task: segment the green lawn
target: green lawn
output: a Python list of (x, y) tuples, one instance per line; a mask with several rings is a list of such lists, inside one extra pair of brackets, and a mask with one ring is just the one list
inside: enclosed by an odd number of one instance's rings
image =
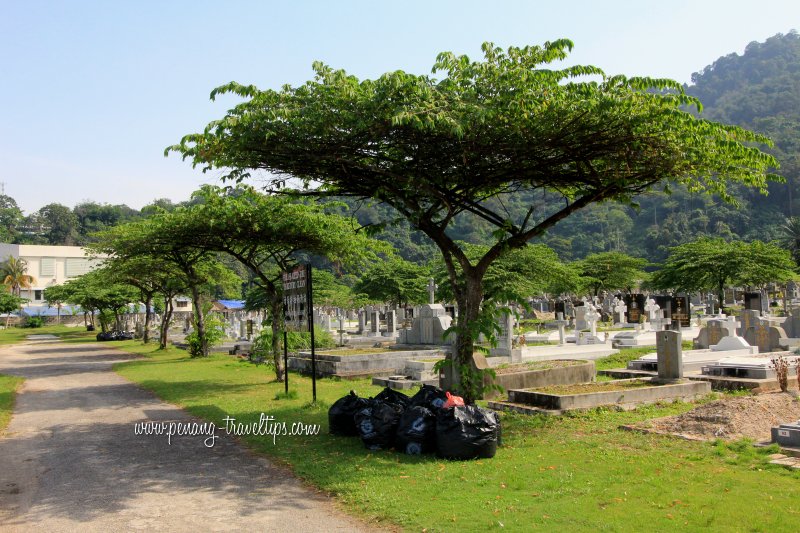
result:
[(0, 374), (0, 435), (2, 435), (10, 420), (14, 405), (15, 393), (24, 380), (19, 377)]
[(746, 443), (701, 443), (619, 430), (621, 424), (687, 411), (692, 405), (681, 403), (644, 407), (632, 412), (601, 410), (557, 418), (502, 414), (503, 444), (494, 459), (452, 463), (431, 456), (411, 457), (391, 451), (367, 451), (357, 439), (327, 435), (327, 407), (352, 388), (365, 397), (380, 391), (366, 381), (318, 380), (318, 405), (310, 405), (311, 380), (291, 373), (290, 378), (296, 399), (276, 399), (284, 385), (273, 382), (269, 370), (222, 355), (192, 360), (179, 351), (156, 352), (130, 341), (114, 345), (147, 354), (147, 359), (117, 365), (118, 372), (152, 390), (161, 397), (221, 426), (226, 415), (243, 422), (255, 422), (262, 412), (280, 422), (304, 422), (323, 426), (319, 436), (278, 436), (275, 445), (271, 436), (243, 438), (248, 445), (291, 467), (298, 476), (334, 495), (353, 512), (369, 519), (402, 526), (406, 531), (523, 531), (544, 530), (567, 531), (800, 531), (800, 473), (767, 464), (766, 455), (775, 448), (757, 449)]
[(38, 328), (24, 328), (12, 327), (0, 330), (0, 345), (14, 344), (25, 341), (28, 335), (39, 335), (48, 334), (58, 336), (62, 341), (73, 343), (94, 341), (97, 331), (91, 332), (87, 332), (85, 326), (69, 327), (61, 325), (49, 325)]

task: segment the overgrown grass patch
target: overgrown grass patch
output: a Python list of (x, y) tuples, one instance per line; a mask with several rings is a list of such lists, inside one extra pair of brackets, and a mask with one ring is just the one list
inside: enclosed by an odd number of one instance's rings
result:
[(15, 395), (16, 391), (21, 385), (24, 379), (20, 377), (0, 374), (0, 435), (2, 435), (5, 429), (9, 424), (15, 401)]
[(147, 359), (120, 364), (116, 370), (167, 400), (222, 426), (225, 415), (242, 422), (256, 422), (262, 412), (275, 418), (276, 422), (316, 424), (322, 428), (319, 435), (281, 436), (243, 437), (244, 443), (288, 466), (300, 477), (335, 496), (355, 513), (403, 526), (407, 531), (483, 531), (487, 530), (628, 531), (709, 530), (728, 531), (787, 531), (800, 529), (800, 473), (768, 466), (765, 452), (745, 445), (692, 442), (670, 437), (619, 430), (620, 425), (684, 412), (694, 407), (691, 403), (671, 402), (627, 411), (600, 409), (558, 417), (532, 416), (502, 413), (503, 443), (494, 459), (462, 462), (443, 461), (433, 456), (408, 456), (392, 451), (367, 451), (358, 439), (327, 435), (327, 407), (353, 388), (362, 396), (374, 396), (380, 389), (366, 380), (340, 381), (320, 378), (317, 384), (319, 403), (311, 404), (310, 378), (290, 373), (291, 390), (297, 391), (297, 398), (280, 397), (283, 387), (268, 370), (223, 355), (191, 360), (185, 352), (146, 350)]
[[(595, 359), (596, 370), (608, 370), (612, 369), (625, 368), (628, 362), (639, 358), (645, 355), (657, 352), (655, 346), (644, 346), (621, 349), (618, 353), (610, 355), (606, 357)], [(682, 344), (682, 350), (688, 350), (692, 349), (692, 341), (684, 341)]]

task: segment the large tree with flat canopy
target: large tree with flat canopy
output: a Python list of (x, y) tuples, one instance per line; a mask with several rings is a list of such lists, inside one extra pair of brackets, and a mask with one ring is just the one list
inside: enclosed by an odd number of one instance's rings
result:
[[(484, 275), (491, 264), (508, 249), (523, 247), (564, 218), (589, 205), (606, 200), (633, 201), (634, 196), (666, 180), (687, 184), (692, 191), (710, 191), (728, 199), (726, 184), (734, 180), (764, 190), (776, 161), (750, 143), (769, 143), (766, 138), (737, 127), (713, 123), (684, 110), (701, 104), (685, 94), (680, 84), (670, 80), (605, 75), (597, 66), (555, 67), (550, 64), (565, 59), (574, 44), (564, 39), (537, 46), (503, 49), (484, 43), (482, 62), (443, 52), (432, 67), (441, 78), (393, 71), (373, 80), (363, 80), (315, 62), (315, 77), (301, 86), (262, 90), (234, 82), (215, 89), (210, 96), (233, 94), (246, 99), (200, 133), (188, 135), (167, 151), (177, 151), (205, 169), (221, 169), (226, 179), (237, 181), (260, 177), (270, 190), (297, 183), (298, 194), (337, 195), (377, 199), (390, 205), (432, 240), (441, 250), (459, 309), (456, 346), (450, 378), (469, 401), (476, 397), (479, 378), (472, 365), (473, 345), (482, 313), (493, 312), (491, 305), (482, 307)], [(447, 230), (467, 216), (494, 226), (494, 242), (478, 260), (472, 260)], [(502, 200), (520, 192), (533, 199), (528, 210), (513, 213)]]

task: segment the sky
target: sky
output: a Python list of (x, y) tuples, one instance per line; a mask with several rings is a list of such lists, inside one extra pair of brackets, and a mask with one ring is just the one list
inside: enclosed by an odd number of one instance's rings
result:
[(316, 59), (361, 78), (374, 78), (393, 69), (428, 75), (438, 53), (447, 50), (479, 60), (481, 43), (488, 41), (502, 47), (537, 44), (569, 37), (576, 45), (567, 63), (596, 65), (607, 73), (671, 78), (689, 84), (691, 76), (724, 55), (743, 52), (748, 43), (800, 28), (800, 4), (797, 0), (591, 1), (554, 2), (498, 0), (406, 0), (182, 1), (0, 0), (0, 187), (28, 215), (53, 202), (71, 206), (87, 201), (140, 208), (161, 197), (183, 202), (203, 183), (218, 183), (219, 174), (201, 172), (175, 154), (164, 158), (164, 149), (222, 116), (236, 101), (230, 97), (209, 101), (211, 90), (230, 81), (277, 89), (286, 84), (299, 85), (312, 77), (311, 65)]

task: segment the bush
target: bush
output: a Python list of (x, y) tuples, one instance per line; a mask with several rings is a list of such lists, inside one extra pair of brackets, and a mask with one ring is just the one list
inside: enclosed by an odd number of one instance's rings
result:
[[(207, 315), (205, 318), (205, 335), (208, 348), (219, 344), (224, 337), (224, 322), (215, 315)], [(194, 357), (202, 356), (202, 347), (200, 339), (196, 329), (185, 338), (189, 349), (190, 355)]]
[(40, 316), (32, 316), (27, 319), (23, 327), (30, 328), (41, 328), (44, 324), (44, 318)]
[[(309, 350), (311, 346), (310, 337), (310, 333), (306, 332), (289, 331), (287, 334), (288, 351), (295, 352)], [(253, 352), (259, 356), (263, 356), (266, 360), (270, 360), (272, 341), (272, 333), (271, 329), (263, 329), (254, 341), (253, 348)], [(336, 346), (334, 338), (330, 332), (315, 327), (314, 334), (315, 348), (331, 348)]]

